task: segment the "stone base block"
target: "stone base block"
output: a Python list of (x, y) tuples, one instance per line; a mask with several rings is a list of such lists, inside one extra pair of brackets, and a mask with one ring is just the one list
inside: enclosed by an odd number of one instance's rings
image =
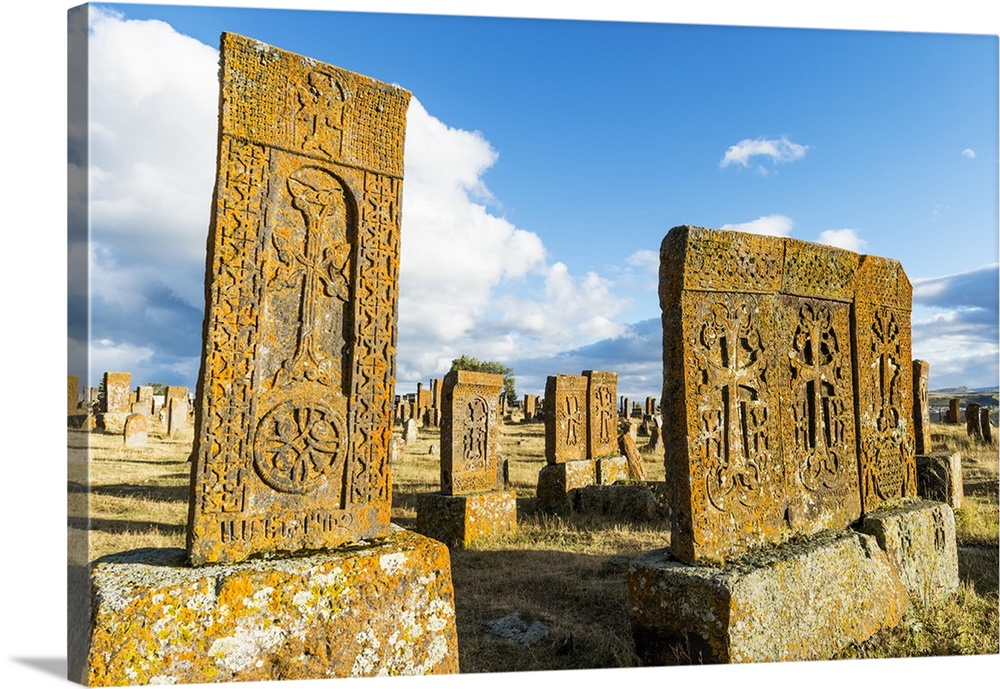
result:
[(543, 511), (561, 512), (571, 510), (573, 503), (576, 489), (598, 484), (598, 460), (590, 459), (583, 459), (547, 465), (540, 470), (536, 491), (536, 508)]
[(747, 559), (721, 567), (695, 566), (675, 561), (667, 549), (649, 552), (633, 561), (626, 577), (628, 608), (637, 653), (645, 665), (827, 660), (848, 644), (864, 641), (881, 629), (897, 625), (909, 604), (906, 590), (885, 552), (880, 549), (874, 537), (849, 531), (829, 532), (804, 542), (766, 549)]
[(97, 426), (95, 417), (91, 414), (78, 414), (68, 416), (68, 428), (78, 429), (91, 431), (96, 429)]
[(105, 412), (97, 414), (96, 423), (97, 429), (110, 433), (123, 433), (125, 422), (131, 412)]
[(469, 495), (447, 495), (439, 493), (417, 495), (417, 520), (416, 531), (424, 535), (442, 542), (451, 547), (465, 547), (485, 536), (501, 533), (514, 533), (517, 527), (516, 508), (516, 495), (514, 491), (493, 491), (493, 492)]
[(442, 544), (394, 525), (386, 540), (369, 546), (296, 558), (254, 560), (234, 565), (186, 567), (183, 549), (145, 549), (109, 556), (94, 563), (91, 574), (91, 627), (89, 648), (81, 682), (89, 686), (133, 685), (327, 678), (332, 677), (457, 673), (459, 668), (454, 602), (449, 552)]
[(866, 515), (858, 527), (859, 531), (875, 536), (880, 548), (887, 554), (913, 601), (925, 605), (947, 599), (957, 591), (959, 586), (959, 572), (954, 512), (948, 505), (940, 502), (919, 501), (899, 508), (882, 510)]
[(597, 483), (604, 485), (609, 485), (619, 481), (629, 480), (628, 463), (626, 457), (622, 456), (597, 459)]
[(921, 455), (916, 456), (917, 486), (917, 493), (922, 499), (946, 503), (954, 509), (961, 509), (964, 495), (962, 475), (961, 454), (955, 453), (951, 454)]
[(634, 521), (652, 521), (669, 519), (669, 509), (666, 496), (666, 487), (664, 483), (646, 482), (642, 483), (626, 483), (614, 485), (599, 485), (589, 486), (579, 489), (575, 509), (581, 512), (597, 514)]

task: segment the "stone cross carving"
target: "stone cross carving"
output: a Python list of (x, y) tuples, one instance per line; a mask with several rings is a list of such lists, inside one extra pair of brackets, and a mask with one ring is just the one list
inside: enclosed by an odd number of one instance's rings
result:
[(193, 564), (239, 561), (247, 557), (335, 547), (388, 534), (390, 501), (389, 457), (392, 437), (403, 137), (409, 94), (401, 89), (227, 32), (222, 36), (220, 122), (217, 181), (206, 271), (206, 319), (196, 407), (191, 499), (188, 528), (188, 555)]
[(793, 535), (843, 527), (888, 501), (915, 494), (909, 342), (910, 285), (897, 262), (795, 240), (681, 226), (670, 231), (661, 246), (660, 293), (664, 333), (664, 387), (662, 401), (666, 471), (672, 512), (671, 547), (683, 561), (720, 560), (754, 546), (777, 543)]

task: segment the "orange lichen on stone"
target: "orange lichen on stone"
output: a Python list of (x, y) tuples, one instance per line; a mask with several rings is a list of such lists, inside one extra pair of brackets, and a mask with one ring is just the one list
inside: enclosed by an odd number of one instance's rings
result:
[(783, 542), (791, 536), (846, 526), (877, 506), (914, 494), (909, 328), (910, 286), (898, 262), (790, 239), (682, 226), (669, 231), (661, 247), (660, 290), (664, 337), (663, 410), (665, 459), (673, 522), (671, 546), (683, 562), (719, 561), (752, 547)]
[(845, 531), (824, 533), (801, 544), (778, 546), (725, 566), (695, 566), (673, 560), (667, 550), (652, 551), (633, 561), (626, 578), (628, 607), (637, 653), (645, 665), (798, 661), (829, 659), (846, 646), (866, 640), (877, 631), (897, 625), (909, 605), (906, 589), (886, 553), (879, 549), (874, 537)]
[(517, 530), (516, 493), (511, 490), (499, 490), (473, 495), (449, 495), (437, 493), (417, 495), (417, 518), (416, 531), (453, 547), (465, 547), (485, 537), (503, 534), (514, 534)]
[(432, 540), (394, 526), (386, 542), (338, 553), (193, 568), (184, 566), (185, 553), (176, 549), (150, 549), (107, 557), (96, 563), (92, 573), (93, 623), (85, 685), (94, 686), (161, 684), (455, 673), (459, 670), (453, 593), (448, 548)]
[(192, 564), (238, 561), (255, 554), (275, 554), (334, 547), (388, 534), (391, 483), (389, 474), (398, 294), (399, 240), (405, 117), (410, 94), (405, 90), (227, 32), (222, 38), (218, 169), (206, 271), (206, 317), (197, 399), (187, 550)]

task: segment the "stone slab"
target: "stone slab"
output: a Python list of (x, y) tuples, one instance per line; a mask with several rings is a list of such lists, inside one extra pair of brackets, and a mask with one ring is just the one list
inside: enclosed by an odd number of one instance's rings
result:
[(588, 379), (584, 376), (560, 374), (547, 377), (543, 406), (544, 412), (546, 461), (551, 464), (587, 459), (587, 403)]
[(439, 493), (421, 494), (417, 495), (417, 532), (446, 544), (450, 547), (466, 547), (484, 537), (507, 533), (515, 533), (517, 529), (516, 493), (512, 491), (493, 491), (472, 495), (451, 495)]
[(577, 489), (578, 497), (573, 508), (581, 513), (598, 514), (628, 521), (647, 522), (669, 519), (669, 508), (667, 504), (665, 484), (654, 482), (609, 485), (593, 485)]
[(959, 574), (955, 521), (953, 509), (943, 502), (917, 501), (912, 503), (868, 514), (857, 527), (859, 531), (875, 536), (880, 548), (886, 552), (912, 600), (922, 605), (945, 601), (959, 589)]
[(410, 95), (406, 90), (232, 33), (223, 33), (220, 48), (220, 100), (216, 179), (206, 265), (206, 304), (194, 431), (194, 456), (187, 545), (193, 563), (233, 562), (253, 556), (335, 547), (387, 535), (391, 508), (390, 457), (398, 312), (398, 281), (405, 118)]
[(446, 494), (467, 495), (503, 489), (502, 467), (499, 461), (499, 427), (498, 400), (503, 387), (503, 375), (468, 371), (451, 371), (445, 376), (442, 393), (441, 455), (440, 478), (441, 492)]
[(119, 434), (124, 432), (125, 423), (127, 418), (131, 412), (106, 412), (97, 414), (96, 419), (96, 425), (97, 429), (108, 433)]
[(573, 494), (575, 489), (598, 484), (598, 469), (597, 460), (583, 459), (546, 465), (540, 470), (536, 490), (536, 508), (543, 511), (563, 511), (572, 508)]
[(928, 500), (943, 502), (955, 509), (961, 509), (964, 499), (964, 490), (961, 457), (959, 453), (950, 454), (918, 455), (915, 459), (917, 479), (917, 489), (919, 497)]
[(91, 569), (92, 621), (90, 645), (82, 682), (89, 686), (106, 686), (457, 673), (459, 669), (454, 600), (448, 549), (438, 542), (394, 526), (385, 541), (347, 551), (276, 560), (259, 559), (233, 565), (184, 566), (185, 552), (179, 549), (146, 549), (103, 558)]
[(774, 547), (725, 566), (696, 566), (677, 561), (667, 548), (646, 553), (632, 562), (626, 577), (628, 612), (638, 655), (645, 665), (827, 660), (849, 644), (862, 642), (880, 630), (898, 624), (909, 604), (907, 593), (887, 554), (878, 547), (875, 537), (846, 530), (826, 532), (797, 543)]
[(596, 371), (588, 370), (581, 373), (587, 380), (587, 409), (586, 458), (600, 458), (618, 455), (617, 412), (617, 373), (605, 371)]
[(633, 478), (629, 472), (628, 459), (623, 456), (616, 456), (612, 457), (604, 457), (596, 460), (597, 466), (597, 483), (604, 485), (608, 485), (613, 484), (619, 481), (625, 481)]

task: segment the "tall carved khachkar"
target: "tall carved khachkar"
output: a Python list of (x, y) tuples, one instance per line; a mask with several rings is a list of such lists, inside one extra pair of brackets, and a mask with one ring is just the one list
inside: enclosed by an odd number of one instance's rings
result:
[(664, 385), (662, 403), (666, 470), (672, 523), (670, 548), (651, 551), (633, 561), (626, 576), (627, 604), (636, 652), (644, 664), (738, 662), (830, 659), (843, 649), (899, 622), (911, 604), (923, 605), (952, 596), (959, 584), (954, 512), (946, 503), (917, 500), (913, 429), (913, 367), (910, 348), (910, 284), (898, 262), (790, 239), (681, 226), (671, 230), (661, 245), (660, 288), (664, 341)]
[(391, 432), (397, 312), (402, 155), (409, 92), (229, 33), (222, 43), (220, 145), (206, 280), (207, 305), (198, 400), (188, 547), (192, 563), (239, 561), (251, 555), (321, 548), (384, 536), (389, 529), (390, 489), (388, 461)]
[(442, 401), (440, 492), (417, 495), (417, 531), (452, 546), (466, 546), (489, 535), (514, 533), (517, 527), (515, 491), (506, 488), (504, 465), (500, 456), (499, 433), (499, 399), (503, 389), (503, 376), (496, 374), (453, 370), (445, 376), (441, 392)]
[(791, 239), (684, 227), (670, 231), (661, 248), (660, 294), (664, 332), (664, 407), (667, 476), (690, 476), (690, 480), (671, 481), (673, 514), (672, 549), (683, 561), (718, 560), (751, 546), (779, 542), (791, 534), (807, 534), (847, 525), (890, 500), (915, 495), (910, 340), (910, 285), (898, 262)]
[(917, 456), (931, 453), (932, 448), (930, 426), (929, 383), (929, 362), (922, 360), (915, 360), (912, 362), (913, 370), (912, 377), (913, 381), (914, 429), (914, 438), (915, 444), (914, 454)]

